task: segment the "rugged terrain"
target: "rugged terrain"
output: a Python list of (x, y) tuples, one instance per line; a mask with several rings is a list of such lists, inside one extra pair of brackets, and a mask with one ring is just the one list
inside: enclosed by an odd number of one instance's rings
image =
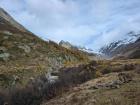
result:
[(140, 103), (140, 60), (133, 60), (135, 59), (129, 61), (125, 60), (120, 60), (104, 62), (104, 63), (99, 62), (98, 67), (97, 65), (96, 69), (101, 69), (98, 71), (96, 71), (96, 78), (86, 82), (80, 85), (74, 87), (69, 90), (69, 92), (67, 92), (49, 101), (44, 102), (42, 105), (139, 105)]
[[(14, 20), (7, 12), (0, 8), (0, 105), (140, 105), (140, 68), (139, 49), (140, 41), (138, 37), (135, 41), (125, 44), (121, 44), (117, 42), (112, 43), (110, 46), (102, 48), (103, 53), (109, 54), (115, 59), (109, 60), (103, 59), (97, 54), (87, 52), (88, 49), (75, 47), (68, 42), (62, 41), (58, 44), (50, 40), (49, 41), (45, 41), (41, 39), (26, 29), (21, 25)], [(120, 57), (116, 57), (119, 53)], [(123, 56), (123, 59), (119, 59)]]
[(7, 87), (12, 85), (18, 77), (18, 82), (15, 82), (21, 84), (26, 84), (28, 80), (48, 71), (52, 71), (54, 69), (56, 70), (62, 67), (66, 66), (70, 66), (74, 64), (83, 63), (88, 62), (88, 55), (84, 53), (77, 50), (70, 50), (60, 46), (56, 43), (50, 40), (49, 41), (45, 41), (41, 39), (32, 33), (27, 30), (21, 25), (14, 20), (7, 12), (2, 9), (0, 9), (0, 77), (0, 87)]

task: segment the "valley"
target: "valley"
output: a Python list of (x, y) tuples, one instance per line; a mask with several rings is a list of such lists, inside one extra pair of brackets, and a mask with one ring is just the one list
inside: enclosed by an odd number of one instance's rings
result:
[[(140, 53), (140, 44), (139, 35), (135, 41), (127, 43), (122, 43), (114, 42), (109, 45), (102, 48), (101, 49), (102, 54), (95, 53), (90, 49), (82, 47), (75, 46), (68, 42), (62, 41), (58, 43), (51, 40), (46, 41), (40, 38), (25, 28), (17, 22), (4, 10), (0, 7), (0, 105), (140, 105)], [(104, 54), (110, 58), (106, 59), (103, 54)]]

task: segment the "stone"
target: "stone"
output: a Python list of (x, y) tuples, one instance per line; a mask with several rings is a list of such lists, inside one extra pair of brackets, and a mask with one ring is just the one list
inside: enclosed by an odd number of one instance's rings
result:
[(120, 88), (121, 83), (122, 85), (121, 81), (117, 80), (114, 80), (114, 81), (107, 83), (99, 83), (92, 87), (90, 88), (93, 89), (116, 89)]
[(4, 36), (3, 39), (7, 40), (8, 38), (9, 40), (9, 36)]
[(4, 61), (5, 61), (9, 60), (10, 54), (8, 53), (1, 53), (0, 55), (0, 59)]
[(51, 83), (52, 84), (56, 82), (59, 78), (59, 76), (53, 75), (49, 72), (45, 75), (46, 77), (50, 84)]
[(23, 49), (25, 53), (30, 53), (31, 52), (31, 48), (27, 45), (19, 45), (18, 48)]
[(19, 82), (20, 79), (21, 78), (16, 75), (13, 75), (13, 80), (12, 84), (13, 86), (18, 82)]
[(8, 50), (4, 47), (0, 47), (0, 54), (2, 51), (2, 53)]
[(69, 42), (66, 42), (62, 40), (63, 41), (60, 41), (59, 45), (65, 48), (70, 49), (73, 47)]
[(13, 35), (11, 32), (7, 31), (3, 31), (4, 34), (9, 35)]

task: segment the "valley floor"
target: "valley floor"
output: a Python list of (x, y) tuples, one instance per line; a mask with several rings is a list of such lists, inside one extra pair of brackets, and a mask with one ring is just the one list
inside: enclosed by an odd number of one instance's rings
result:
[[(95, 79), (93, 79), (83, 84), (77, 86), (71, 89), (70, 90), (70, 91), (49, 101), (43, 103), (42, 105), (140, 105), (140, 68), (138, 66), (135, 70), (116, 72), (114, 72), (107, 74)], [(113, 64), (118, 65), (118, 63), (126, 64), (126, 62), (132, 63), (132, 62), (139, 63), (139, 60), (131, 60), (129, 61), (123, 60), (119, 61), (115, 61), (110, 64)], [(116, 81), (121, 81), (123, 82), (118, 82)], [(123, 78), (124, 80), (120, 79)], [(119, 76), (122, 75), (122, 77)]]

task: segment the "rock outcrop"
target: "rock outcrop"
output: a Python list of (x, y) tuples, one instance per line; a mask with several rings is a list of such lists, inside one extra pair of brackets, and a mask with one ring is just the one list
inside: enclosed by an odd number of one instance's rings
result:
[[(6, 11), (1, 8), (0, 9), (0, 69), (2, 73), (5, 73), (11, 75), (17, 75), (20, 77), (24, 77), (20, 79), (21, 86), (22, 84), (22, 83), (26, 81), (26, 84), (30, 78), (30, 77), (37, 76), (43, 73), (46, 73), (50, 68), (54, 70), (58, 70), (60, 68), (64, 66), (68, 66), (72, 64), (77, 64), (77, 62), (86, 62), (89, 60), (87, 55), (84, 53), (78, 51), (72, 50), (70, 50), (58, 45), (57, 43), (50, 40), (49, 41), (45, 41), (41, 39), (34, 34), (25, 29), (25, 28), (13, 19)], [(6, 82), (6, 87), (7, 85), (11, 86), (11, 83), (9, 79), (8, 82), (4, 80)], [(0, 86), (4, 86), (5, 84), (1, 85), (2, 82), (0, 81)], [(26, 80), (24, 78), (25, 76)]]

